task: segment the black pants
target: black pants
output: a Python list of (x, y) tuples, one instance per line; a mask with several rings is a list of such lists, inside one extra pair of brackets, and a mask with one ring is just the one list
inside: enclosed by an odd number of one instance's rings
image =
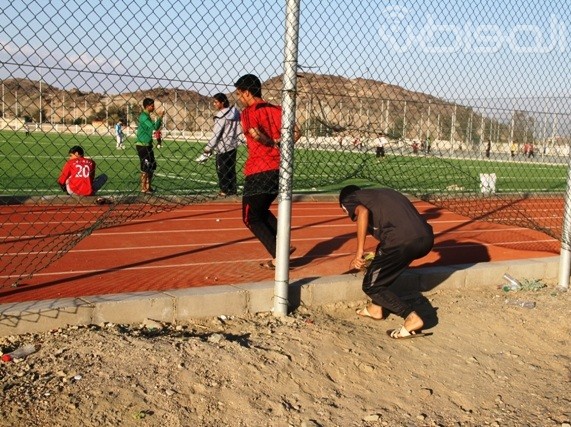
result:
[(140, 145), (136, 145), (136, 147), (140, 162), (140, 168), (141, 172), (150, 174), (151, 175), (153, 174), (157, 167), (152, 145), (146, 146)]
[(420, 258), (428, 254), (432, 248), (434, 239), (430, 236), (421, 238), (406, 242), (399, 246), (391, 248), (385, 248), (381, 249), (379, 244), (376, 252), (375, 257), (366, 272), (363, 282), (363, 290), (371, 299), (375, 304), (380, 306), (401, 317), (406, 318), (413, 310), (411, 305), (404, 302), (389, 288), (410, 264), (414, 260)]
[(237, 149), (236, 149), (223, 153), (216, 154), (216, 167), (220, 190), (227, 195), (233, 195), (237, 193), (236, 174), (236, 161)]
[(278, 195), (279, 175), (279, 171), (269, 171), (247, 176), (246, 175), (244, 186), (244, 194), (242, 200), (242, 216), (244, 224), (249, 228), (254, 235), (264, 246), (273, 259), (276, 255), (277, 219), (274, 214), (270, 211), (270, 207)]

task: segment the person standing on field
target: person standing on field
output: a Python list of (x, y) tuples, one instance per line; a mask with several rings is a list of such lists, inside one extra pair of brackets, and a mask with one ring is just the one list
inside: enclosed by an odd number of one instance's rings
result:
[(229, 100), (225, 94), (218, 93), (213, 96), (213, 104), (217, 112), (214, 117), (214, 124), (213, 135), (203, 150), (204, 154), (202, 158), (207, 159), (214, 151), (216, 154), (216, 168), (220, 191), (219, 196), (223, 197), (237, 194), (236, 160), (239, 141), (238, 137), (240, 133), (240, 113), (234, 106), (230, 106)]
[(118, 121), (115, 126), (116, 142), (116, 149), (125, 149), (123, 140), (124, 136), (123, 129), (123, 125), (121, 121)]
[(140, 115), (138, 123), (136, 148), (140, 163), (140, 168), (141, 174), (140, 179), (141, 193), (151, 193), (154, 191), (151, 185), (154, 173), (156, 169), (156, 162), (153, 150), (153, 135), (155, 131), (159, 129), (162, 124), (162, 120), (164, 113), (164, 109), (156, 113), (157, 117), (153, 122), (151, 115), (155, 110), (155, 104), (153, 99), (146, 97), (143, 101), (143, 110)]
[(510, 154), (512, 159), (514, 158), (516, 153), (517, 147), (515, 143), (516, 142), (512, 142), (510, 146)]
[(162, 146), (162, 133), (160, 129), (154, 131), (153, 136), (157, 143), (156, 147), (160, 149)]
[(377, 139), (376, 140), (376, 157), (378, 162), (380, 159), (385, 157), (385, 147), (388, 143), (388, 139), (384, 133), (380, 132)]

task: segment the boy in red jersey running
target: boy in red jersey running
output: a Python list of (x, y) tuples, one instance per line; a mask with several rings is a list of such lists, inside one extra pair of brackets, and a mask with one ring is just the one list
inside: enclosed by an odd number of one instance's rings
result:
[(84, 149), (79, 146), (75, 146), (69, 149), (69, 159), (65, 164), (57, 181), (63, 191), (71, 195), (84, 196), (92, 196), (104, 185), (107, 180), (107, 176), (103, 174), (95, 178), (96, 163), (92, 159), (84, 157)]
[[(264, 101), (262, 97), (262, 86), (258, 77), (250, 73), (239, 78), (235, 84), (238, 99), (245, 107), (241, 114), (241, 123), (246, 142), (248, 154), (244, 169), (245, 178), (242, 202), (242, 217), (244, 223), (260, 241), (273, 258), (259, 265), (263, 268), (275, 270), (277, 226), (277, 219), (269, 208), (278, 195), (280, 158), (281, 118), (282, 108)], [(300, 136), (297, 126), (294, 131), (294, 138), (295, 142)], [(290, 254), (296, 249), (291, 247)]]

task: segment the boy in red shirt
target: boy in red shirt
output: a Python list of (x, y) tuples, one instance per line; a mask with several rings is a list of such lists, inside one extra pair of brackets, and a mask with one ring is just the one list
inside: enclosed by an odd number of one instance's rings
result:
[(69, 149), (69, 159), (64, 166), (57, 182), (60, 185), (61, 189), (71, 195), (84, 196), (93, 196), (105, 183), (108, 177), (104, 174), (95, 178), (96, 163), (92, 159), (84, 157), (84, 149), (79, 146), (75, 146)]
[[(263, 100), (261, 82), (257, 76), (248, 74), (239, 78), (235, 85), (238, 99), (245, 107), (241, 114), (241, 123), (246, 142), (248, 154), (244, 169), (245, 178), (242, 202), (242, 217), (244, 223), (265, 247), (272, 259), (261, 264), (262, 268), (275, 269), (277, 226), (277, 219), (269, 208), (278, 195), (280, 158), (281, 120), (282, 107), (271, 104)], [(294, 140), (299, 139), (300, 134), (297, 126), (294, 132)], [(290, 254), (296, 249), (292, 247)]]
[(153, 134), (154, 139), (157, 141), (157, 145), (156, 146), (157, 148), (161, 148), (162, 144), (162, 134), (161, 130), (155, 130)]

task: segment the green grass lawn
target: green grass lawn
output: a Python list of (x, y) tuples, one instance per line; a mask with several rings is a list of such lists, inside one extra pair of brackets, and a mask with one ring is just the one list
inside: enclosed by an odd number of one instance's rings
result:
[[(352, 182), (367, 186), (388, 186), (410, 194), (479, 193), (479, 173), (496, 173), (498, 192), (564, 192), (566, 187), (566, 166), (544, 164), (537, 162), (519, 162), (484, 160), (462, 160), (436, 156), (388, 155), (378, 163), (373, 153), (315, 150), (297, 148), (294, 159), (294, 192), (326, 192), (338, 190), (342, 185)], [(109, 177), (100, 194), (126, 194), (139, 191), (139, 165), (133, 137), (126, 138), (126, 150), (116, 150), (114, 136), (32, 132), (28, 137), (22, 132), (0, 131), (0, 195), (31, 196), (62, 194), (56, 182), (70, 146), (81, 145), (87, 155), (97, 161), (97, 174), (104, 173)], [(158, 167), (153, 185), (163, 194), (215, 194), (218, 190), (214, 159), (200, 165), (193, 160), (202, 152), (203, 142), (167, 139), (160, 150), (155, 148)], [(238, 168), (239, 186), (243, 181), (242, 169), (246, 156), (245, 147), (240, 146), (238, 156)]]

